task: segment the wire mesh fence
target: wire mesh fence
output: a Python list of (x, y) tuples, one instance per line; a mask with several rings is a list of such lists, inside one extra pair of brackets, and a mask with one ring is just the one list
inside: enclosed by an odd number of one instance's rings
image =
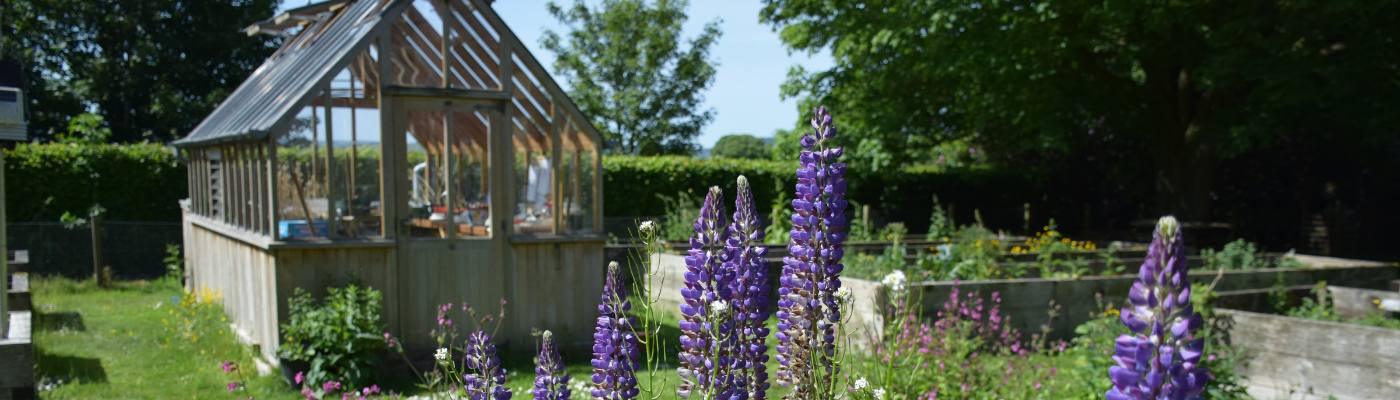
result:
[[(70, 229), (60, 222), (17, 222), (7, 224), (8, 250), (29, 250), (28, 272), (37, 275), (60, 275), (77, 279), (90, 278), (94, 275), (92, 230), (88, 224)], [(181, 222), (149, 222), (103, 221), (101, 225), (103, 263), (112, 268), (113, 277), (120, 279), (153, 279), (165, 274), (164, 260), (167, 256), (167, 245), (182, 245), (183, 238)]]

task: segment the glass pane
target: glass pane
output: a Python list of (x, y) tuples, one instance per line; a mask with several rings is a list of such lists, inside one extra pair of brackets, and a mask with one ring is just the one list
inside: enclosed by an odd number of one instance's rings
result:
[(561, 164), (558, 169), (561, 180), (561, 203), (559, 213), (563, 215), (563, 226), (565, 231), (572, 233), (592, 232), (594, 228), (595, 159), (597, 155), (595, 144), (584, 134), (571, 125), (561, 139), (563, 146)]
[[(491, 233), (489, 200), (485, 118), (480, 113), (465, 111), (409, 110), (407, 114), (408, 124), (408, 183), (407, 187), (410, 209), (408, 219), (410, 236), (430, 238), (463, 237), (489, 237)], [(451, 135), (447, 135), (450, 126)]]
[(278, 138), (277, 160), (278, 166), (276, 207), (278, 219), (277, 238), (284, 239), (326, 237), (328, 228), (327, 217), (329, 209), (327, 199), (324, 126), (325, 108), (314, 104), (303, 108), (286, 132)]
[[(341, 217), (339, 228), (345, 237), (382, 237), (382, 226), (379, 171), (380, 167), (379, 139), (380, 133), (378, 102), (373, 93), (366, 90), (365, 82), (360, 78), (365, 71), (353, 66), (332, 81), (333, 104), (333, 122), (335, 138), (336, 177), (335, 192), (341, 194), (336, 201), (336, 209)], [(370, 60), (366, 60), (361, 66), (371, 65)]]
[(550, 139), (532, 126), (528, 126), (532, 132), (517, 130), (513, 140), (515, 151), (513, 159), (516, 176), (516, 213), (514, 217), (515, 226), (514, 233), (519, 234), (553, 233), (554, 227), (552, 192), (552, 175)]
[(344, 237), (358, 238), (382, 236), (378, 142), (380, 136), (377, 91), (374, 51), (366, 50), (332, 79), (329, 90), (329, 104), (324, 90), (298, 113), (296, 118), (278, 140), (277, 212), (278, 216), (277, 237), (281, 239)]

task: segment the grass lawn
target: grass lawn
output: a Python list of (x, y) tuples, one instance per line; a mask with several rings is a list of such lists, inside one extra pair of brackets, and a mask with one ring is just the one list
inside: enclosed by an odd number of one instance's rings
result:
[[(40, 397), (46, 399), (99, 399), (236, 398), (226, 386), (234, 378), (218, 367), (224, 360), (233, 360), (253, 373), (251, 350), (237, 343), (218, 307), (202, 303), (182, 305), (180, 288), (171, 283), (119, 282), (110, 289), (98, 289), (89, 281), (47, 278), (35, 280), (32, 286), (35, 307), (34, 338), (37, 355), (36, 375), (44, 386), (56, 384), (53, 388), (41, 387)], [(253, 395), (260, 399), (295, 399), (303, 396), (281, 383), (278, 375), (249, 379)]]
[[(60, 278), (35, 278), (31, 286), (35, 303), (34, 338), (37, 353), (36, 371), (41, 383), (41, 399), (230, 399), (251, 396), (260, 399), (303, 399), (298, 391), (283, 383), (275, 370), (271, 376), (255, 377), (251, 348), (238, 343), (218, 305), (218, 293), (185, 294), (179, 286), (166, 282), (119, 282), (109, 289), (95, 288), (91, 281), (76, 281)], [(502, 354), (502, 363), (516, 400), (533, 399), (534, 359), (526, 354)], [(659, 398), (678, 399), (673, 388), (680, 382), (674, 368), (679, 331), (672, 316), (662, 331), (670, 361), (656, 372), (655, 386), (661, 389)], [(573, 382), (589, 382), (592, 372), (587, 351), (575, 351), (564, 355)], [(226, 386), (237, 377), (223, 372), (218, 365), (229, 359), (244, 367), (251, 393), (230, 393)], [(391, 386), (410, 396), (419, 394), (411, 377), (386, 377)], [(768, 397), (779, 398), (786, 390), (774, 385)], [(575, 388), (574, 399), (589, 399), (588, 391)], [(770, 375), (776, 368), (776, 361), (770, 361)]]

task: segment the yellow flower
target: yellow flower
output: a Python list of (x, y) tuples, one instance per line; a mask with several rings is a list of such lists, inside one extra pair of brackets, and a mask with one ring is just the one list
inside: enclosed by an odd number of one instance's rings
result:
[(112, 329), (108, 332), (111, 333), (117, 333), (117, 330), (116, 329)]

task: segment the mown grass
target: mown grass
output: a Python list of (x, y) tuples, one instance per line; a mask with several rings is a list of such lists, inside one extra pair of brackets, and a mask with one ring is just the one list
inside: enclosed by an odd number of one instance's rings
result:
[(234, 361), (253, 373), (252, 350), (236, 342), (219, 307), (207, 302), (181, 302), (183, 293), (177, 285), (167, 282), (119, 282), (107, 289), (96, 288), (92, 281), (76, 281), (59, 278), (40, 278), (33, 281), (34, 311), (34, 341), (36, 349), (36, 375), (41, 384), (40, 397), (46, 399), (106, 399), (229, 398), (252, 395), (262, 399), (295, 399), (303, 396), (282, 384), (276, 374), (258, 378), (246, 373), (251, 393), (230, 393), (226, 385), (237, 377), (226, 373), (218, 366), (225, 360)]
[[(256, 376), (252, 349), (239, 343), (218, 303), (220, 295), (206, 290), (187, 295), (178, 284), (160, 281), (117, 282), (110, 288), (96, 288), (93, 282), (58, 278), (35, 278), (32, 282), (35, 310), (36, 375), (41, 381), (43, 399), (184, 399), (215, 398), (304, 399), (301, 393), (282, 382), (277, 371), (267, 376)], [(514, 399), (533, 399), (534, 362), (531, 353), (501, 353)], [(660, 336), (666, 337), (669, 362), (658, 367), (655, 380), (661, 399), (675, 399), (674, 387), (680, 382), (674, 368), (679, 332), (674, 317), (668, 316)], [(574, 382), (590, 382), (592, 370), (586, 348), (565, 353), (566, 368)], [(241, 378), (222, 372), (218, 365), (228, 359), (245, 368), (243, 378), (251, 392), (228, 392), (227, 383)], [(390, 386), (405, 396), (424, 395), (409, 376), (386, 376)], [(575, 390), (574, 398), (589, 398), (588, 389)], [(592, 330), (575, 334), (591, 336)], [(768, 393), (781, 395), (776, 387)]]

